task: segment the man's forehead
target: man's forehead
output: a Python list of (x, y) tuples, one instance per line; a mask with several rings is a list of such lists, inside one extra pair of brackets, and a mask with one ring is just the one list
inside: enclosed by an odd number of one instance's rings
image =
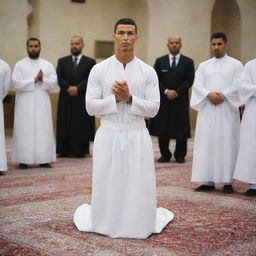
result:
[(72, 38), (70, 42), (72, 43), (76, 42), (80, 42), (78, 43), (82, 42), (81, 38), (77, 37), (73, 37), (75, 38)]
[(176, 37), (170, 37), (168, 40), (169, 43), (174, 42), (180, 42), (180, 38)]
[(225, 43), (223, 39), (224, 38), (213, 38), (211, 42), (214, 43)]
[(129, 30), (135, 30), (135, 26), (131, 24), (120, 24), (118, 25), (116, 30), (126, 30), (124, 31)]
[(39, 45), (39, 42), (35, 40), (29, 40), (28, 43), (29, 47), (31, 45)]

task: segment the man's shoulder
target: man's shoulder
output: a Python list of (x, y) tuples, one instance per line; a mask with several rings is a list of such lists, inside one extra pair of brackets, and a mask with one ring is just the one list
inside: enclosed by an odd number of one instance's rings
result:
[(135, 58), (135, 62), (138, 63), (136, 64), (140, 66), (142, 70), (147, 71), (152, 71), (156, 72), (155, 71), (153, 67), (142, 60), (136, 57)]
[(242, 65), (241, 61), (239, 61), (239, 60), (227, 55), (228, 56), (226, 56), (229, 61), (233, 63), (238, 65)]
[(1, 68), (10, 69), (9, 65), (8, 64), (8, 63), (1, 59), (0, 60), (0, 65), (3, 67)]
[(15, 68), (24, 66), (24, 64), (25, 66), (27, 62), (28, 64), (29, 58), (27, 57), (24, 58), (16, 62), (15, 67)]
[(188, 62), (193, 62), (193, 59), (189, 57), (182, 54), (180, 56), (181, 61), (182, 60)]
[(166, 59), (167, 57), (168, 59), (168, 54), (164, 54), (166, 55), (161, 56), (156, 59), (156, 61), (160, 61), (160, 62)]
[(251, 60), (246, 63), (245, 66), (252, 66), (256, 67), (256, 58), (255, 58)]
[(205, 60), (200, 63), (199, 66), (202, 67), (206, 66), (207, 65), (212, 63), (214, 59), (215, 58), (212, 58)]
[(88, 56), (84, 55), (82, 55), (82, 59), (83, 58), (87, 61), (93, 62), (96, 63), (95, 59), (92, 58)]
[(43, 58), (39, 58), (39, 60), (42, 64), (43, 63), (47, 65), (52, 65), (50, 66), (54, 65), (49, 61)]
[(73, 57), (70, 55), (66, 55), (68, 56), (64, 56), (58, 59), (60, 60), (57, 61), (61, 62), (64, 62), (69, 60)]

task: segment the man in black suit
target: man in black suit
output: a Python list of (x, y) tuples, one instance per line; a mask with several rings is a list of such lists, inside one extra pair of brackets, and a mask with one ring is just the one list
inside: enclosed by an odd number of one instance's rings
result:
[(78, 36), (71, 37), (70, 45), (71, 55), (59, 59), (57, 67), (58, 82), (60, 87), (60, 91), (58, 104), (57, 123), (57, 157), (64, 157), (72, 156), (77, 157), (83, 157), (87, 154), (89, 154), (89, 142), (94, 139), (95, 126), (94, 117), (89, 116), (85, 108), (85, 95), (87, 86), (87, 82), (90, 71), (95, 64), (96, 63), (94, 59), (82, 55), (82, 51), (84, 44), (82, 37)]
[(150, 124), (151, 134), (156, 135), (158, 138), (161, 155), (157, 162), (169, 162), (172, 156), (169, 147), (170, 139), (176, 139), (176, 146), (174, 156), (177, 163), (184, 163), (187, 150), (187, 140), (190, 136), (189, 111), (189, 89), (192, 85), (194, 78), (194, 64), (192, 59), (180, 54), (180, 50), (182, 45), (180, 36), (170, 36), (168, 40), (167, 46), (169, 50), (170, 54), (157, 58), (154, 67), (158, 75), (161, 99), (159, 112), (155, 118), (151, 120)]

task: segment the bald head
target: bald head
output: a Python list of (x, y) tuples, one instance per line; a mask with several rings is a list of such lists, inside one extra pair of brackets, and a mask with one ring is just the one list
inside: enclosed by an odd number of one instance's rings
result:
[(168, 42), (174, 40), (179, 40), (181, 43), (181, 37), (177, 35), (173, 35), (168, 37)]
[(167, 46), (170, 52), (173, 56), (177, 56), (175, 55), (179, 54), (182, 44), (181, 43), (181, 37), (176, 35), (172, 36), (171, 35), (168, 39)]
[(83, 45), (84, 45), (84, 41), (82, 37), (77, 35), (74, 36), (70, 39), (73, 40), (71, 39), (76, 39), (80, 40)]

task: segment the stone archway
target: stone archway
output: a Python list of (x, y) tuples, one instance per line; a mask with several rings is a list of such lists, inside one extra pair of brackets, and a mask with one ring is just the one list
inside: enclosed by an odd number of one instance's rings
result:
[(227, 36), (229, 45), (228, 54), (233, 57), (240, 60), (241, 58), (241, 16), (240, 9), (236, 1), (237, 0), (216, 0), (212, 11), (211, 33), (220, 32), (224, 32)]

